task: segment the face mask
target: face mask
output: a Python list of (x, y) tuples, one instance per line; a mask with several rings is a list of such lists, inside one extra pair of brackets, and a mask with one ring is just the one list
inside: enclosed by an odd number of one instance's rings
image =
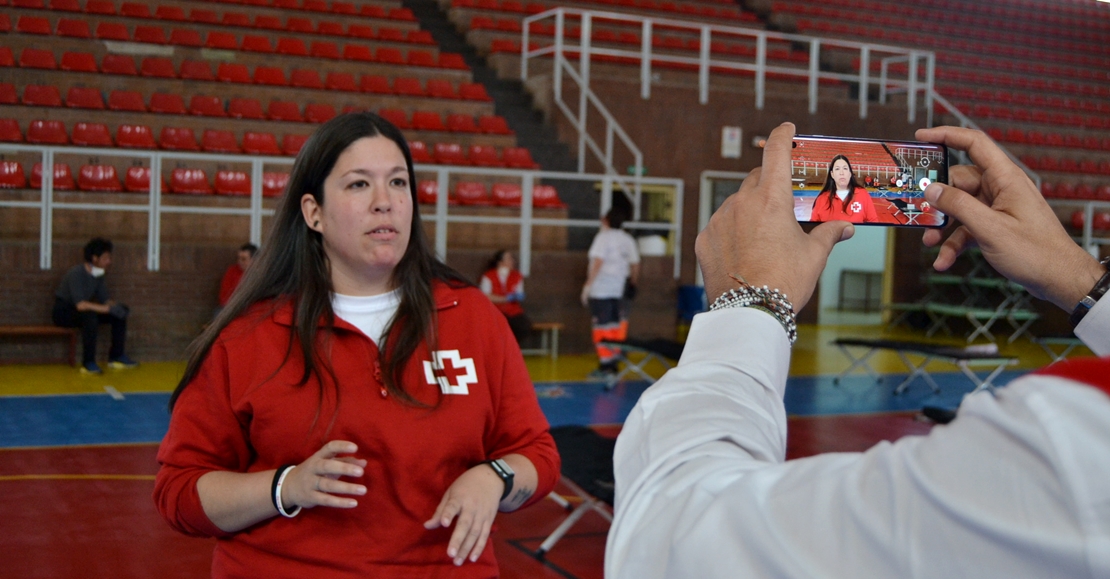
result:
[(505, 266), (501, 266), (497, 267), (498, 275), (503, 277), (508, 275), (510, 271), (510, 268)]
[(105, 269), (94, 266), (90, 266), (90, 274), (95, 278), (99, 278), (105, 274)]

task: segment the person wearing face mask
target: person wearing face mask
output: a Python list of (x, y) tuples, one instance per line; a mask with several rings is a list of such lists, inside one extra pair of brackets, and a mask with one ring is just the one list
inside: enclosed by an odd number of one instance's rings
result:
[(68, 270), (55, 293), (56, 300), (53, 309), (53, 320), (56, 326), (75, 327), (82, 329), (83, 353), (81, 372), (87, 374), (100, 374), (101, 370), (96, 361), (96, 344), (98, 327), (102, 324), (111, 324), (111, 344), (109, 352), (109, 367), (115, 369), (132, 368), (139, 365), (124, 353), (126, 333), (126, 322), (129, 312), (128, 306), (110, 300), (103, 276), (111, 263), (112, 242), (106, 239), (97, 237), (89, 241), (84, 248), (85, 263), (73, 267)]
[(837, 154), (830, 163), (825, 183), (821, 191), (815, 199), (810, 220), (817, 222), (841, 220), (857, 223), (873, 222), (879, 220), (871, 199), (865, 188), (858, 182), (847, 156)]
[(524, 279), (521, 273), (515, 269), (515, 261), (511, 252), (505, 248), (496, 252), (487, 265), (486, 270), (479, 282), (479, 287), (505, 316), (518, 343), (530, 333), (532, 324), (524, 312), (522, 304), (524, 299)]

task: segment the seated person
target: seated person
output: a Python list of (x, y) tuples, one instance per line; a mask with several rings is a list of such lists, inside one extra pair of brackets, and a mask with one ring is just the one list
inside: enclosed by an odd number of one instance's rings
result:
[(237, 255), (237, 262), (229, 266), (222, 277), (218, 298), (219, 308), (223, 308), (227, 303), (253, 259), (258, 247), (252, 243), (246, 243), (239, 248)]
[(857, 223), (874, 222), (879, 220), (871, 199), (865, 188), (858, 181), (847, 157), (837, 154), (830, 163), (825, 183), (821, 191), (815, 199), (810, 220), (816, 222), (842, 220)]
[(101, 370), (96, 361), (96, 343), (99, 324), (111, 324), (111, 344), (109, 352), (109, 367), (115, 369), (131, 368), (139, 365), (123, 353), (126, 334), (126, 320), (129, 313), (128, 307), (110, 300), (103, 276), (111, 263), (112, 242), (103, 238), (93, 238), (84, 248), (85, 263), (69, 268), (55, 294), (56, 298), (53, 310), (53, 321), (57, 326), (81, 328), (83, 345), (81, 373), (100, 374)]
[(479, 287), (505, 316), (518, 344), (531, 332), (532, 323), (525, 314), (522, 305), (524, 294), (523, 276), (515, 267), (515, 261), (511, 251), (503, 249), (494, 254), (479, 282)]

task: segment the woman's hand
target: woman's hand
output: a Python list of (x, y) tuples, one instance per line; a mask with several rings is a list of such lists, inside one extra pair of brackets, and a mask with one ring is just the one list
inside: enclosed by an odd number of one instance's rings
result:
[(357, 445), (347, 441), (333, 440), (324, 445), (321, 449), (288, 473), (281, 489), (283, 507), (288, 511), (297, 507), (310, 508), (317, 506), (325, 506), (339, 508), (354, 508), (358, 504), (356, 499), (340, 497), (335, 495), (365, 495), (368, 489), (363, 485), (340, 481), (339, 477), (362, 477), (367, 461), (349, 456), (338, 456), (342, 454), (350, 455), (358, 451)]
[(484, 550), (505, 487), (504, 483), (489, 465), (483, 463), (471, 468), (465, 472), (448, 488), (434, 514), (424, 525), (429, 530), (449, 526), (456, 517), (455, 529), (450, 538), (447, 550), (455, 565), (462, 565), (467, 558), (472, 562), (476, 561)]

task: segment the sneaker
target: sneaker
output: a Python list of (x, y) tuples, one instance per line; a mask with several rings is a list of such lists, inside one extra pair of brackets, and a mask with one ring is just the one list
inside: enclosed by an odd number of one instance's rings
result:
[(139, 364), (131, 359), (127, 355), (123, 355), (117, 358), (108, 362), (108, 366), (112, 369), (128, 369), (137, 367)]
[(84, 364), (80, 369), (81, 374), (87, 374), (98, 375), (103, 373), (99, 365), (94, 362), (89, 362)]

